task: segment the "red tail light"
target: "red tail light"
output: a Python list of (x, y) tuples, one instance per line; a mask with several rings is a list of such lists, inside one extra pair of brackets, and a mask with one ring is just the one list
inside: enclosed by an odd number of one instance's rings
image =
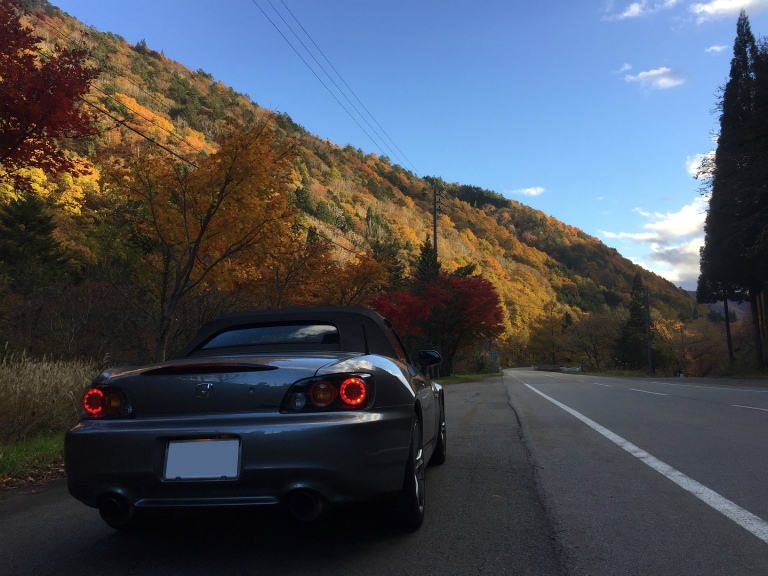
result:
[(83, 406), (86, 412), (92, 415), (96, 416), (103, 411), (102, 401), (103, 399), (103, 392), (98, 389), (94, 388), (88, 390), (85, 394), (83, 400)]
[(83, 409), (82, 416), (85, 418), (123, 418), (132, 415), (132, 408), (126, 398), (121, 391), (115, 388), (103, 387), (94, 387), (87, 390), (83, 397), (82, 405)]
[(351, 406), (356, 406), (362, 404), (366, 397), (366, 387), (363, 381), (359, 378), (354, 377), (346, 380), (340, 385), (339, 393), (342, 400), (347, 404)]
[(370, 408), (373, 403), (375, 392), (374, 380), (372, 375), (363, 373), (343, 373), (341, 374), (330, 374), (298, 381), (293, 384), (288, 391), (281, 406), (281, 412), (293, 413), (362, 410)]

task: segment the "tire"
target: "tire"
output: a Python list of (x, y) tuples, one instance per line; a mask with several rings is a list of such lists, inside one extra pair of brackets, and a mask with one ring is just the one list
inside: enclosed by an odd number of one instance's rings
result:
[(447, 442), (444, 404), (441, 397), (440, 410), (440, 426), (438, 434), (438, 438), (434, 453), (432, 455), (429, 464), (430, 466), (443, 464), (446, 460), (447, 450)]
[(414, 413), (411, 429), (411, 438), (409, 455), (405, 471), (403, 487), (398, 497), (399, 510), (398, 519), (400, 525), (406, 530), (415, 531), (422, 525), (425, 513), (425, 463), (423, 457), (423, 446), (421, 424), (418, 418)]

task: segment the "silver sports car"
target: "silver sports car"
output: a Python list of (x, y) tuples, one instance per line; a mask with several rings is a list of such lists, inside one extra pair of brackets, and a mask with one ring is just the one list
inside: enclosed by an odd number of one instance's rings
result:
[(115, 529), (131, 526), (154, 511), (193, 507), (283, 505), (298, 519), (311, 520), (319, 516), (325, 506), (372, 499), (389, 493), (395, 498), (398, 522), (408, 529), (417, 529), (423, 521), (425, 505), (425, 465), (442, 463), (447, 455), (443, 389), (427, 377), (427, 368), (441, 362), (437, 351), (421, 351), (415, 368), (390, 323), (375, 312), (359, 307), (325, 307), (258, 311), (224, 316), (204, 326), (176, 360), (135, 368), (114, 369), (99, 375), (83, 396), (81, 422), (65, 435), (65, 462), (69, 492), (88, 506), (97, 507), (102, 518)]

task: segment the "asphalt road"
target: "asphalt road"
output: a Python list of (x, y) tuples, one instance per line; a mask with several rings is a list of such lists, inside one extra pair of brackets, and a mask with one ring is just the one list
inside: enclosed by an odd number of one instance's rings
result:
[(578, 575), (652, 574), (667, 575), (768, 575), (768, 445), (768, 387), (695, 379), (615, 379), (525, 370), (507, 370), (511, 404), (519, 416), (536, 470), (542, 498), (553, 522), (557, 537), (559, 558), (567, 574)]
[(142, 532), (124, 534), (107, 528), (93, 511), (70, 498), (61, 482), (27, 491), (0, 492), (0, 575), (31, 575), (358, 575), (473, 574), (510, 575), (768, 575), (768, 394), (768, 387), (688, 379), (615, 379), (508, 369), (503, 376), (478, 383), (447, 386), (448, 462), (427, 470), (427, 517), (420, 531), (405, 535), (386, 520), (386, 506), (358, 506), (336, 511), (311, 525), (297, 525), (278, 513), (244, 512), (181, 514)]
[(387, 522), (384, 507), (356, 507), (338, 511), (308, 526), (297, 525), (276, 513), (233, 512), (180, 515), (140, 533), (115, 532), (100, 521), (97, 512), (70, 498), (62, 482), (29, 491), (12, 491), (0, 494), (0, 573), (4, 576), (29, 575), (187, 575), (206, 574), (247, 576), (262, 575), (395, 575), (440, 574), (448, 575), (561, 574), (552, 524), (542, 504), (515, 412), (510, 408), (506, 379), (498, 378), (476, 384), (451, 385), (445, 390), (448, 428), (448, 461), (442, 466), (427, 469), (427, 509), (425, 522), (419, 532), (404, 534)]

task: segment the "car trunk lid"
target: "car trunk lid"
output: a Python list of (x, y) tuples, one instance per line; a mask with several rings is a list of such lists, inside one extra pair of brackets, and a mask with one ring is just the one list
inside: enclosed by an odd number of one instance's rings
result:
[(277, 412), (287, 391), (294, 382), (314, 375), (318, 369), (351, 355), (346, 353), (293, 356), (276, 356), (208, 358), (167, 362), (137, 369), (123, 369), (106, 372), (94, 383), (117, 387), (124, 393), (137, 418), (175, 415), (220, 414), (243, 412)]

